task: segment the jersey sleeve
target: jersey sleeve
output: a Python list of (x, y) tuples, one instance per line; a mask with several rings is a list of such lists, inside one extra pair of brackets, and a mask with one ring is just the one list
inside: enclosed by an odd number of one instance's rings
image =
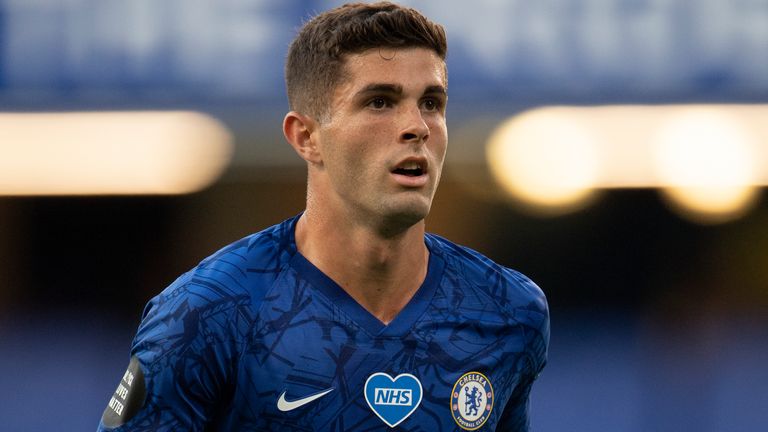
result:
[(525, 385), (521, 387), (519, 392), (515, 392), (508, 402), (502, 414), (496, 429), (511, 432), (525, 432), (529, 431), (530, 424), (529, 417), (529, 397), (531, 385)]
[(537, 374), (527, 374), (523, 376), (513, 392), (502, 413), (497, 426), (497, 430), (511, 432), (525, 432), (529, 431), (530, 425), (529, 411), (530, 401), (530, 395), (534, 381), (537, 378)]
[(242, 299), (227, 293), (226, 288), (190, 273), (184, 276), (148, 303), (131, 350), (131, 361), (106, 409), (99, 425), (99, 431), (194, 431), (203, 430), (212, 417), (217, 406), (228, 398), (227, 384), (235, 366), (237, 347), (232, 336), (238, 305)]
[(537, 285), (525, 277), (519, 274), (515, 274), (515, 278), (519, 281), (523, 292), (527, 292), (530, 301), (523, 307), (516, 310), (516, 314), (525, 325), (527, 337), (525, 352), (520, 361), (521, 365), (519, 379), (501, 415), (496, 430), (514, 432), (527, 432), (530, 428), (529, 408), (531, 391), (534, 383), (546, 365), (547, 360), (550, 331), (549, 311), (545, 295)]

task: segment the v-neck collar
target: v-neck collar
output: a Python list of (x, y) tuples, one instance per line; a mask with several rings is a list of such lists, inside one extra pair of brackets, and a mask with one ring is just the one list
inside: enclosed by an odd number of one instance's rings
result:
[(422, 284), (412, 298), (391, 322), (386, 325), (363, 307), (340, 286), (301, 254), (295, 244), (295, 227), (298, 217), (295, 218), (289, 231), (290, 239), (289, 243), (293, 246), (295, 253), (291, 260), (290, 264), (297, 274), (323, 295), (333, 304), (346, 314), (363, 329), (372, 336), (383, 337), (399, 337), (405, 335), (426, 310), (436, 291), (443, 273), (445, 262), (435, 248), (431, 237), (425, 234), (425, 243), (429, 251), (429, 256), (427, 274)]

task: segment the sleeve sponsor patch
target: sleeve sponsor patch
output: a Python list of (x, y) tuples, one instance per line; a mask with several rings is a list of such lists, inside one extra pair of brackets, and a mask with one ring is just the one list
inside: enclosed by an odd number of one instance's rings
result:
[(102, 416), (102, 423), (107, 427), (112, 428), (120, 426), (124, 424), (132, 418), (140, 409), (144, 403), (146, 395), (144, 377), (138, 358), (133, 356), (115, 392), (111, 398)]

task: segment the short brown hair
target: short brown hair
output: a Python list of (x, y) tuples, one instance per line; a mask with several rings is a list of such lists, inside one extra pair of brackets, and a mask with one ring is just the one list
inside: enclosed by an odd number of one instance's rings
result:
[(360, 3), (347, 4), (320, 14), (304, 24), (290, 47), (286, 63), (286, 84), (290, 109), (320, 119), (328, 113), (331, 93), (342, 80), (344, 56), (348, 54), (357, 54), (372, 48), (397, 48), (422, 47), (433, 50), (444, 61), (447, 50), (446, 36), (443, 27), (431, 21), (414, 9), (404, 7), (388, 2), (379, 2), (370, 4)]

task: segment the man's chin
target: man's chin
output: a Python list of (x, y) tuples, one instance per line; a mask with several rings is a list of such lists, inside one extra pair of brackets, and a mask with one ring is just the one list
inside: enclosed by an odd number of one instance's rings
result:
[(386, 220), (385, 225), (392, 235), (403, 232), (420, 223), (427, 217), (430, 209), (430, 205), (421, 203), (421, 205), (416, 205), (402, 206), (399, 208), (394, 208), (387, 212), (385, 218)]

